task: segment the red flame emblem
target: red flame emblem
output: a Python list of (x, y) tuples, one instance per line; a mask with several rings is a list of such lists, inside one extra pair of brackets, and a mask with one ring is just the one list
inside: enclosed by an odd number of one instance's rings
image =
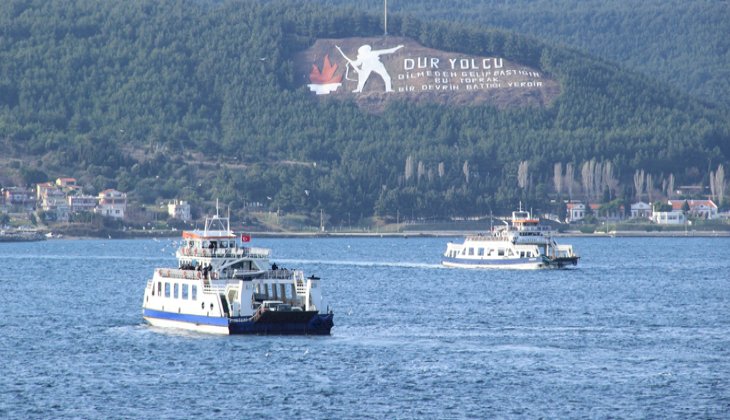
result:
[(323, 65), (321, 73), (319, 69), (315, 64), (312, 65), (312, 69), (309, 76), (312, 83), (319, 84), (340, 83), (342, 79), (342, 75), (334, 76), (338, 66), (337, 64), (332, 65), (329, 59), (329, 55), (325, 55)]

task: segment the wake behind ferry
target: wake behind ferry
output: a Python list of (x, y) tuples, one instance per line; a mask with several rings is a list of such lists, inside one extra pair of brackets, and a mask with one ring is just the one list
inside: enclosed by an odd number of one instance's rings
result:
[(489, 233), (467, 236), (463, 243), (449, 243), (442, 259), (442, 265), (450, 267), (473, 268), (500, 268), (533, 269), (562, 268), (577, 265), (579, 257), (574, 253), (571, 245), (560, 245), (556, 243), (549, 228), (540, 224), (538, 219), (532, 218), (530, 212), (521, 210), (512, 213), (511, 223), (493, 228)]
[(323, 312), (320, 279), (314, 276), (305, 277), (303, 271), (280, 268), (274, 264), (269, 266), (270, 249), (242, 246), (250, 237), (244, 235), (240, 238), (230, 230), (229, 218), (216, 216), (206, 218), (204, 230), (183, 231), (181, 244), (176, 253), (178, 264), (177, 268), (157, 268), (145, 287), (143, 303), (143, 317), (152, 326), (180, 328), (202, 332), (224, 334), (278, 334), (329, 335), (333, 324), (332, 311)]

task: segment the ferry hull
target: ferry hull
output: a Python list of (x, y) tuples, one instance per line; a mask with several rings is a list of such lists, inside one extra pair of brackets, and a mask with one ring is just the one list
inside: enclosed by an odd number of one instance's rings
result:
[(549, 259), (551, 258), (532, 258), (510, 259), (497, 260), (491, 259), (474, 260), (453, 258), (448, 258), (444, 257), (441, 264), (447, 267), (485, 269), (491, 268), (498, 269), (563, 269), (577, 265), (578, 257), (568, 257)]
[(447, 267), (462, 268), (487, 269), (522, 269), (526, 270), (535, 269), (542, 269), (551, 268), (538, 258), (506, 260), (473, 260), (449, 258), (444, 258), (441, 264)]
[(174, 313), (145, 309), (143, 309), (143, 318), (152, 326), (167, 328), (174, 328), (206, 333), (229, 335), (245, 334), (252, 335), (330, 335), (333, 325), (333, 314), (320, 314), (316, 312), (294, 312), (268, 313), (255, 321), (248, 318), (209, 317)]
[(299, 313), (293, 312), (276, 313), (272, 312), (265, 315), (275, 315), (273, 316), (264, 316), (256, 321), (242, 320), (232, 320), (230, 327), (231, 334), (279, 335), (330, 335), (330, 331), (333, 326), (333, 315), (303, 312)]
[(580, 257), (574, 256), (572, 257), (567, 257), (549, 258), (546, 260), (550, 268), (555, 268), (559, 269), (566, 268), (570, 266), (576, 266)]

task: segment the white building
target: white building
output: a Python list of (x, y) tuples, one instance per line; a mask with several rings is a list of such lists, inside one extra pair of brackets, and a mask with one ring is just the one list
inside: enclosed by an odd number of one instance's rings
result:
[(691, 199), (687, 200), (669, 200), (668, 203), (674, 211), (682, 211), (686, 202), (689, 208), (688, 214), (697, 218), (708, 219), (715, 219), (718, 214), (718, 206), (711, 200), (698, 200)]
[(586, 213), (586, 208), (585, 204), (578, 202), (572, 202), (567, 204), (567, 209), (566, 222), (570, 223), (575, 222), (581, 220), (585, 217)]
[(638, 202), (631, 205), (631, 219), (652, 219), (653, 210), (651, 205), (647, 203), (642, 202)]
[(188, 221), (191, 220), (191, 209), (189, 203), (185, 201), (179, 200), (175, 200), (168, 204), (168, 213), (170, 217), (184, 221)]
[(124, 218), (127, 203), (126, 194), (113, 189), (108, 189), (98, 193), (98, 207), (94, 210), (101, 215), (120, 219)]
[(686, 219), (682, 211), (670, 211), (668, 212), (653, 212), (652, 219), (655, 223), (663, 225), (681, 225), (686, 223)]

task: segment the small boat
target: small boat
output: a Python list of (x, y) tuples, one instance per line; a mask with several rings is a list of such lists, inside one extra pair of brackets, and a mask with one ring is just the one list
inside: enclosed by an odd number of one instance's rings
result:
[(530, 212), (521, 210), (512, 213), (511, 223), (505, 222), (504, 226), (495, 227), (488, 233), (467, 236), (463, 243), (449, 243), (442, 259), (442, 264), (449, 267), (472, 268), (499, 268), (532, 269), (564, 268), (577, 265), (579, 257), (573, 252), (572, 245), (560, 245), (556, 243), (549, 228), (540, 224), (538, 219), (533, 219)]
[(150, 324), (157, 327), (171, 327), (218, 334), (262, 334), (329, 335), (333, 324), (333, 312), (322, 308), (321, 279), (314, 276), (305, 277), (303, 271), (280, 268), (275, 264), (269, 265), (270, 249), (244, 246), (251, 238), (247, 235), (238, 236), (231, 231), (229, 219), (216, 215), (206, 219), (204, 230), (184, 231), (176, 255), (179, 265), (175, 268), (157, 268), (145, 288), (143, 303), (143, 318)]

